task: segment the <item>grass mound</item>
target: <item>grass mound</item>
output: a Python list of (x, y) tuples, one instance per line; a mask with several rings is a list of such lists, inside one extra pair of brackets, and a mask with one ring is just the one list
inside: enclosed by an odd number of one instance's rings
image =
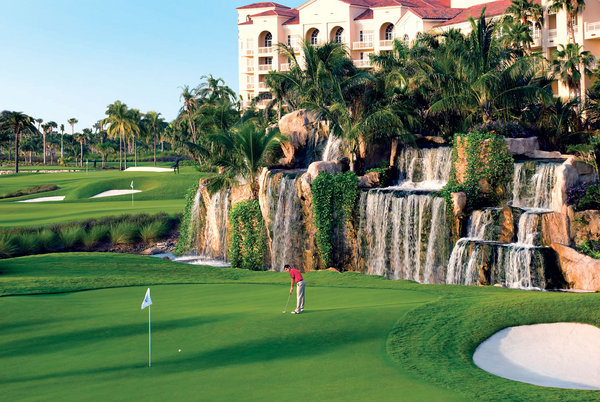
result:
[(54, 191), (60, 188), (55, 184), (43, 184), (41, 185), (36, 185), (25, 189), (21, 189), (16, 191), (10, 192), (4, 195), (0, 196), (0, 199), (12, 198), (41, 193), (46, 192)]

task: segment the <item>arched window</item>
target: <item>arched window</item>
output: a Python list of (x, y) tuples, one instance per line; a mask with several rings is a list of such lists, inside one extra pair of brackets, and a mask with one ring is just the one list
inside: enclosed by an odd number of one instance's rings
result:
[(394, 25), (392, 24), (390, 24), (386, 27), (385, 32), (385, 40), (393, 40), (394, 36)]
[(410, 39), (408, 35), (409, 34), (405, 34), (403, 38), (403, 40), (404, 44), (408, 46), (410, 43)]
[(320, 30), (316, 29), (311, 33), (311, 41), (310, 39), (311, 45), (317, 45), (318, 43), (318, 39), (319, 31)]
[(269, 31), (265, 36), (264, 43), (264, 47), (271, 47), (272, 45), (272, 35)]
[(344, 29), (340, 27), (340, 28), (337, 29), (335, 33), (334, 40), (337, 43), (342, 43), (343, 41), (343, 35)]

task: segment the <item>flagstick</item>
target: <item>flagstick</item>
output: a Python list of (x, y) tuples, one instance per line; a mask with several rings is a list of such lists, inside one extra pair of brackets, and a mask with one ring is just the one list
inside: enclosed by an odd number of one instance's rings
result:
[(151, 367), (151, 308), (149, 305), (148, 309), (149, 307), (149, 367)]

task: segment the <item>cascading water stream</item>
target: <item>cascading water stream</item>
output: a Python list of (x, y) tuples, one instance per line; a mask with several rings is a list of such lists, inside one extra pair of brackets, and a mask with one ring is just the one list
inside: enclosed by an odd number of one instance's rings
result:
[(337, 160), (343, 156), (342, 145), (343, 147), (343, 141), (339, 138), (334, 136), (331, 133), (328, 137), (326, 145), (321, 158), (322, 161), (333, 161)]
[(439, 190), (448, 182), (451, 169), (451, 147), (439, 147), (437, 148), (403, 148), (400, 152), (396, 160), (399, 173), (398, 188), (406, 190), (424, 190), (435, 191)]
[(541, 163), (531, 161), (527, 162), (519, 162), (515, 163), (514, 167), (512, 197), (512, 205), (516, 207), (529, 208), (552, 209), (552, 194), (554, 186), (556, 182), (556, 172), (560, 164), (547, 162)]
[(212, 258), (227, 260), (227, 240), (228, 224), (230, 205), (230, 190), (223, 190), (211, 196), (209, 204), (206, 207), (206, 217), (203, 229), (203, 239), (198, 248), (198, 254)]

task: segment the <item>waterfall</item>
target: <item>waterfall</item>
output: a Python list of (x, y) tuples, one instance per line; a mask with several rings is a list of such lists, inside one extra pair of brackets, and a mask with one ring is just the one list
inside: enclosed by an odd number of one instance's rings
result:
[(340, 159), (343, 155), (343, 148), (342, 150), (343, 143), (342, 139), (338, 138), (331, 134), (328, 137), (326, 145), (321, 158), (322, 161), (334, 161)]
[(303, 254), (305, 238), (305, 233), (302, 209), (296, 188), (297, 175), (279, 173), (274, 175), (271, 171), (267, 180), (267, 208), (270, 219), (268, 225), (271, 241), (271, 267), (280, 271), (286, 263), (301, 269), (303, 265)]
[(493, 229), (494, 220), (493, 213), (501, 209), (497, 208), (489, 208), (482, 210), (477, 210), (473, 212), (469, 220), (467, 228), (467, 238), (471, 239), (488, 240), (493, 240), (488, 233), (490, 229)]
[(399, 179), (398, 186), (402, 189), (420, 189), (434, 191), (441, 189), (448, 181), (452, 162), (450, 147), (440, 147), (436, 148), (403, 148), (397, 157), (396, 161), (399, 173)]
[(556, 182), (556, 172), (560, 164), (556, 163), (537, 163), (532, 161), (515, 163), (514, 167), (512, 199), (512, 205), (525, 208), (536, 208), (549, 210), (552, 209), (552, 191)]
[(227, 260), (227, 245), (228, 223), (230, 204), (230, 190), (223, 190), (210, 197), (210, 201), (206, 207), (206, 217), (203, 232), (203, 240), (201, 240), (198, 249), (198, 254), (212, 258)]
[(517, 241), (519, 244), (530, 245), (537, 245), (537, 240), (541, 234), (537, 231), (538, 224), (540, 219), (540, 215), (541, 214), (529, 211), (525, 211), (525, 212), (521, 214), (518, 224)]
[(380, 189), (361, 193), (359, 237), (364, 264), (368, 274), (373, 274), (395, 279), (409, 279), (425, 283), (438, 283), (443, 281), (449, 246), (448, 235), (449, 231), (446, 220), (446, 207), (444, 199), (425, 194), (408, 194), (399, 191)]

